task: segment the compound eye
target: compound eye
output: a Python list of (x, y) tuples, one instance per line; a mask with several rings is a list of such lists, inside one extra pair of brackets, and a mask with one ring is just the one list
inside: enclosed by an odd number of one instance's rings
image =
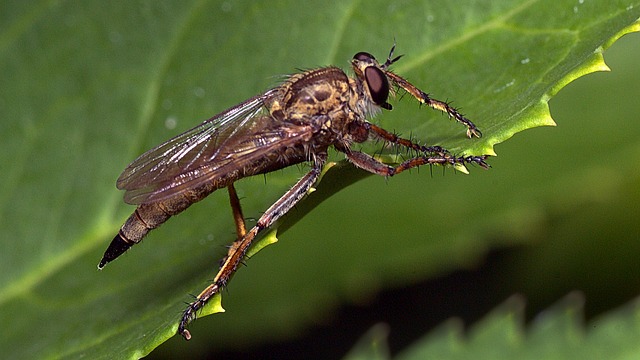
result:
[(365, 69), (364, 73), (366, 82), (370, 92), (372, 99), (377, 105), (382, 106), (388, 106), (386, 102), (388, 98), (389, 92), (389, 84), (386, 76), (383, 71), (376, 67), (370, 66)]
[(354, 60), (363, 61), (375, 60), (374, 56), (366, 52), (360, 52), (353, 56), (353, 58)]

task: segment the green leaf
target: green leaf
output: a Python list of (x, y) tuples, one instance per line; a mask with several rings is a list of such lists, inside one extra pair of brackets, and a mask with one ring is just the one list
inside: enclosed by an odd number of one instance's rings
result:
[[(584, 297), (578, 294), (571, 294), (560, 302), (536, 317), (530, 325), (524, 326), (524, 301), (520, 298), (514, 296), (465, 332), (460, 320), (452, 319), (413, 344), (406, 350), (392, 359), (398, 360), (425, 359), (536, 359), (625, 359), (636, 358), (640, 350), (640, 346), (637, 340), (640, 335), (640, 302), (636, 300), (629, 304), (585, 324), (583, 317)], [(372, 348), (386, 348), (385, 337), (378, 336), (375, 340), (368, 340), (369, 347), (358, 344), (345, 359), (371, 358)], [(379, 332), (380, 324), (371, 329), (371, 333)], [(387, 354), (376, 358), (389, 359), (393, 357)], [(362, 343), (373, 335), (366, 334)]]
[[(493, 146), (527, 128), (552, 124), (546, 102), (567, 83), (586, 73), (605, 69), (600, 53), (621, 35), (639, 28), (640, 1), (553, 1), (508, 2), (341, 2), (332, 4), (285, 1), (264, 3), (151, 1), (116, 4), (93, 1), (3, 2), (0, 6), (0, 68), (4, 77), (0, 93), (0, 166), (0, 229), (3, 236), (0, 264), (0, 318), (6, 329), (0, 347), (9, 358), (55, 358), (59, 357), (134, 358), (145, 355), (174, 335), (184, 303), (206, 286), (234, 235), (226, 194), (219, 191), (150, 234), (146, 240), (100, 272), (94, 268), (107, 245), (133, 208), (124, 204), (113, 183), (122, 169), (140, 153), (222, 110), (277, 84), (278, 76), (304, 68), (334, 64), (346, 68), (354, 53), (364, 50), (384, 59), (395, 38), (403, 58), (393, 69), (436, 98), (450, 100), (480, 127), (485, 136), (480, 140), (466, 140), (463, 128), (435, 112), (417, 107), (407, 96), (394, 102), (394, 111), (374, 119), (386, 128), (466, 154), (493, 153)], [(522, 187), (495, 187), (504, 169), (496, 157), (491, 172), (472, 168), (472, 176), (407, 174), (388, 181), (371, 176), (337, 195), (337, 191), (366, 176), (343, 162), (327, 173), (315, 191), (280, 225), (277, 244), (253, 256), (224, 293), (226, 313), (198, 320), (190, 329), (195, 339), (179, 346), (194, 354), (213, 343), (217, 347), (290, 335), (343, 301), (362, 301), (382, 287), (400, 285), (476, 263), (489, 247), (531, 241), (527, 238), (491, 236), (521, 234), (535, 226), (539, 209), (506, 201), (523, 196)], [(257, 217), (305, 171), (294, 167), (267, 176), (243, 180), (238, 185), (246, 216)]]
[(373, 327), (362, 337), (351, 351), (346, 355), (345, 359), (352, 360), (381, 360), (390, 358), (389, 350), (387, 345), (388, 327), (382, 324), (378, 324)]

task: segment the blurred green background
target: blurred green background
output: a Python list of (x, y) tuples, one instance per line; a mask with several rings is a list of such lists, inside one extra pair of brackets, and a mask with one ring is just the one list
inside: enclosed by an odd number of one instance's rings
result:
[[(120, 171), (141, 152), (277, 82), (279, 76), (306, 67), (334, 64), (345, 68), (356, 51), (368, 51), (383, 59), (395, 36), (399, 53), (407, 54), (395, 69), (437, 98), (454, 101), (486, 134), (481, 141), (466, 141), (463, 129), (405, 98), (394, 102), (394, 111), (377, 117), (383, 127), (461, 151), (485, 147), (505, 133), (499, 125), (528, 126), (514, 114), (539, 100), (534, 96), (591, 56), (594, 44), (618, 32), (616, 15), (637, 14), (637, 1), (530, 1), (483, 1), (450, 2), (304, 3), (285, 0), (271, 3), (146, 1), (124, 3), (44, 1), (38, 3), (7, 1), (0, 3), (0, 68), (4, 79), (0, 92), (0, 181), (0, 234), (0, 321), (8, 330), (0, 340), (0, 350), (14, 358), (75, 357), (107, 358), (144, 356), (172, 335), (184, 304), (214, 276), (216, 265), (234, 233), (225, 193), (217, 192), (155, 231), (142, 243), (99, 273), (95, 268), (105, 248), (131, 210), (113, 184)], [(363, 177), (361, 172), (344, 170), (326, 176), (316, 191), (285, 218), (278, 235), (280, 241), (247, 261), (223, 296), (224, 313), (199, 319), (190, 327), (194, 339), (188, 343), (175, 336), (151, 354), (151, 358), (184, 357), (335, 358), (344, 355), (375, 323), (389, 323), (391, 350), (396, 352), (453, 315), (471, 324), (514, 294), (523, 294), (532, 317), (573, 290), (583, 291), (588, 316), (606, 312), (638, 296), (638, 161), (640, 157), (638, 111), (639, 34), (626, 35), (604, 54), (613, 72), (591, 74), (570, 84), (551, 100), (551, 113), (559, 126), (527, 130), (496, 146), (491, 169), (470, 168), (471, 175), (425, 168), (390, 179), (370, 176), (331, 196), (347, 182)], [(255, 218), (307, 169), (294, 167), (268, 176), (242, 180), (238, 185), (246, 216)], [(308, 213), (310, 207), (326, 197), (330, 197)]]

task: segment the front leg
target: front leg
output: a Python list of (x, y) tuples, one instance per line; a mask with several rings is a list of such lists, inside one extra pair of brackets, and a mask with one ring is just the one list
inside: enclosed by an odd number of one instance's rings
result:
[(386, 73), (392, 82), (412, 95), (417, 100), (421, 103), (426, 105), (434, 109), (447, 113), (450, 118), (453, 118), (467, 127), (467, 137), (471, 138), (474, 137), (480, 138), (482, 135), (481, 131), (477, 128), (475, 124), (465, 117), (457, 110), (445, 102), (431, 98), (428, 94), (424, 92), (400, 76), (388, 71)]

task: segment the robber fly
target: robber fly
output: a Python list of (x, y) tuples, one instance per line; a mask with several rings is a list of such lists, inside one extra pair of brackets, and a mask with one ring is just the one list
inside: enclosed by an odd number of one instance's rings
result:
[[(126, 168), (117, 180), (117, 188), (125, 190), (124, 201), (137, 207), (111, 242), (98, 266), (101, 269), (144, 238), (147, 233), (223, 186), (228, 189), (237, 235), (212, 283), (198, 295), (185, 311), (179, 324), (178, 333), (188, 340), (192, 337), (186, 327), (210, 298), (226, 286), (258, 234), (270, 226), (303, 198), (316, 182), (326, 161), (329, 146), (345, 154), (347, 159), (356, 166), (371, 173), (387, 177), (423, 165), (456, 165), (475, 164), (487, 169), (486, 156), (455, 156), (440, 146), (424, 146), (389, 132), (365, 120), (383, 109), (392, 110), (387, 98), (397, 90), (403, 89), (419, 102), (444, 113), (467, 127), (467, 137), (481, 137), (481, 132), (473, 123), (445, 102), (434, 99), (388, 68), (402, 56), (393, 57), (395, 45), (382, 65), (370, 53), (358, 52), (350, 62), (356, 77), (350, 78), (342, 69), (332, 66), (309, 70), (289, 76), (282, 84), (225, 111), (141, 155)], [(311, 164), (311, 170), (264, 212), (253, 228), (247, 231), (234, 182), (246, 177), (269, 172), (305, 162)], [(370, 139), (378, 139), (412, 150), (419, 155), (394, 166), (383, 163), (370, 155), (352, 149), (352, 144), (361, 143)]]

